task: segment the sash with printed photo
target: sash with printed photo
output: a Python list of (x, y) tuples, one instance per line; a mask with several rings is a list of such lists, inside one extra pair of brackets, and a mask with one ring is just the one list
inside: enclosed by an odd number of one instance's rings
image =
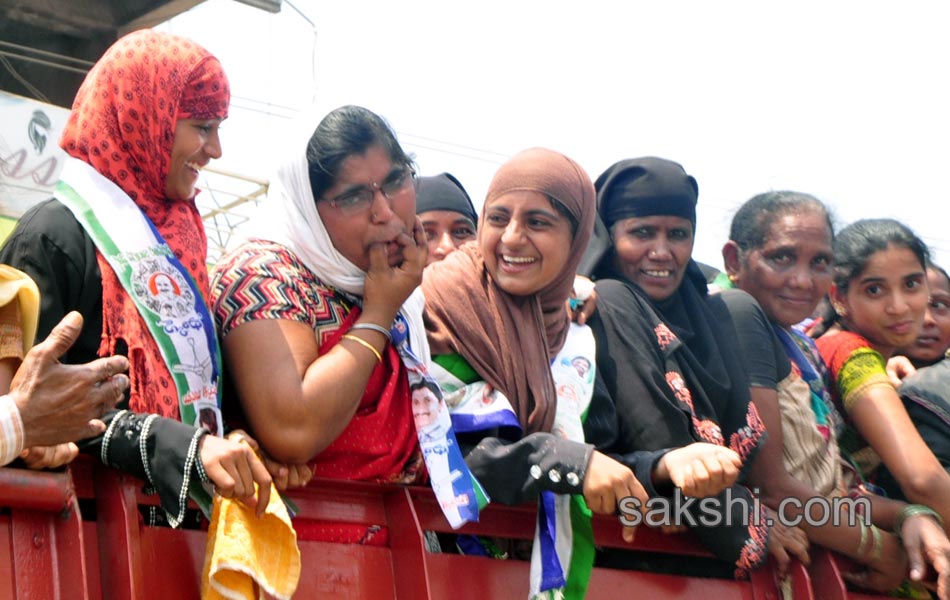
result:
[[(594, 550), (591, 514), (582, 496), (558, 494), (543, 490), (538, 501), (538, 519), (532, 551), (529, 598), (581, 598), (585, 596), (593, 564)], [(509, 401), (503, 394), (480, 379), (463, 358), (454, 355), (437, 357), (429, 369), (445, 393), (445, 402), (451, 413), (451, 420), (456, 431), (467, 432), (487, 430), (499, 427), (513, 427), (521, 431), (521, 426)], [(596, 370), (594, 337), (589, 327), (571, 324), (565, 344), (550, 365), (557, 394), (557, 408), (552, 433), (566, 439), (584, 443), (583, 422), (592, 399)]]
[(176, 386), (181, 421), (189, 425), (204, 426), (216, 435), (223, 435), (223, 425), (220, 412), (220, 388), (221, 358), (212, 318), (194, 281), (150, 221), (124, 192), (85, 162), (70, 157), (66, 162), (54, 196), (71, 210), (116, 274), (122, 286), (130, 296), (156, 342)]
[(451, 526), (457, 529), (469, 521), (478, 522), (479, 510), (489, 503), (489, 498), (479, 482), (471, 473), (464, 460), (453, 430), (452, 421), (446, 408), (442, 390), (430, 374), (427, 366), (418, 359), (410, 348), (408, 324), (402, 316), (398, 314), (391, 332), (393, 344), (407, 369), (414, 421), (420, 446), (432, 486), (443, 513)]

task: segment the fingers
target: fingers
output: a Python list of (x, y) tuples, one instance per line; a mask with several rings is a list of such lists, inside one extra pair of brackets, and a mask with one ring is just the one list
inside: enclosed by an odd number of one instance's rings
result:
[(797, 533), (790, 549), (796, 558), (806, 565), (810, 565), (809, 544), (807, 538), (803, 532), (796, 527), (795, 532)]
[(244, 442), (248, 444), (255, 453), (260, 453), (260, 447), (257, 441), (242, 429), (237, 429), (228, 434), (227, 439), (229, 439), (239, 443)]
[(96, 417), (101, 416), (107, 411), (113, 408), (124, 398), (124, 394), (129, 385), (129, 378), (124, 374), (118, 374), (103, 380), (98, 380), (88, 389), (86, 401), (88, 406), (94, 407), (97, 412), (93, 413)]
[(235, 458), (235, 465), (236, 469), (234, 497), (241, 500), (250, 507), (256, 508), (256, 513), (259, 518), (263, 516), (269, 502), (272, 479), (268, 469), (257, 455), (258, 445), (255, 439), (248, 436), (241, 430), (237, 430), (228, 435), (228, 441), (235, 443), (238, 447)]
[(257, 515), (259, 518), (263, 516), (266, 510), (270, 500), (272, 478), (264, 465), (256, 455), (252, 454), (250, 458), (250, 464), (251, 474), (255, 483), (257, 484)]
[(390, 270), (386, 245), (382, 243), (375, 243), (370, 246), (369, 255), (369, 269), (368, 273), (384, 273)]
[(106, 430), (107, 427), (103, 421), (99, 419), (90, 419), (77, 437), (79, 440), (91, 438), (103, 434)]
[(284, 488), (281, 488), (277, 481), (278, 477), (274, 472), (274, 470), (269, 468), (271, 475), (274, 479), (274, 483), (280, 491), (307, 486), (312, 476), (312, 471), (308, 465), (280, 465)]
[(412, 235), (416, 246), (427, 250), (428, 244), (421, 218), (417, 215), (413, 224)]
[(635, 541), (636, 533), (636, 526), (630, 526), (624, 525), (622, 529), (622, 536), (623, 540), (627, 543), (632, 543)]
[(920, 545), (916, 544), (904, 544), (908, 560), (909, 575), (912, 581), (920, 581), (923, 577), (926, 571), (926, 565), (923, 558)]
[(29, 469), (50, 469), (59, 467), (68, 463), (75, 459), (79, 451), (77, 446), (72, 443), (66, 443), (53, 446), (42, 446), (25, 449), (20, 456)]
[(402, 267), (409, 271), (421, 273), (425, 266), (428, 258), (428, 246), (421, 220), (418, 216), (415, 219), (412, 230), (406, 234), (407, 242), (403, 249), (404, 257), (404, 261)]
[(671, 479), (683, 492), (686, 496), (697, 495), (696, 485), (694, 477), (693, 467), (691, 463), (686, 463), (675, 471), (671, 473)]
[(703, 460), (697, 460), (690, 464), (690, 475), (695, 488), (697, 488), (697, 496), (702, 495), (706, 495), (713, 486), (710, 474), (706, 468)]
[(596, 310), (596, 293), (592, 291), (588, 298), (581, 306), (577, 315), (577, 323), (581, 325), (586, 324), (587, 320), (593, 315)]
[(265, 461), (265, 465), (272, 478), (273, 483), (279, 492), (283, 492), (287, 490), (290, 485), (290, 469), (282, 465), (277, 465), (269, 461)]
[(97, 359), (86, 364), (86, 368), (90, 369), (92, 378), (96, 381), (106, 381), (114, 376), (127, 371), (129, 367), (129, 363), (126, 357), (117, 355), (109, 357)]
[(944, 600), (950, 599), (950, 569), (947, 564), (945, 556), (942, 561), (943, 564), (941, 568), (937, 568), (935, 560), (935, 569), (938, 573), (937, 586), (938, 597)]
[(783, 579), (786, 577), (788, 565), (790, 561), (790, 557), (781, 543), (773, 545), (772, 552), (772, 556), (775, 561), (775, 568), (779, 577)]
[(66, 352), (78, 338), (81, 332), (83, 324), (83, 318), (79, 312), (73, 311), (63, 317), (63, 318), (53, 329), (48, 337), (39, 346), (47, 350), (57, 359), (63, 356)]
[(307, 465), (296, 465), (291, 467), (290, 487), (304, 487), (309, 483), (313, 476), (313, 470)]

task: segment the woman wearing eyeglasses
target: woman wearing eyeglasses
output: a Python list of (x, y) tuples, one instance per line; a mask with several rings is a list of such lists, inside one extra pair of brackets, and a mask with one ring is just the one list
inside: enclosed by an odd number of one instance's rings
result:
[[(232, 384), (248, 424), (267, 453), (281, 462), (310, 465), (315, 476), (412, 484), (422, 476), (422, 457), (414, 428), (409, 377), (418, 380), (418, 356), (428, 353), (422, 321), (422, 298), (418, 288), (426, 261), (426, 238), (416, 215), (412, 164), (385, 121), (365, 108), (346, 105), (327, 114), (308, 139), (291, 145), (289, 157), (279, 168), (264, 212), (268, 215), (256, 234), (223, 257), (214, 271), (212, 285), (215, 315)], [(361, 527), (314, 525), (308, 534), (295, 524), (305, 538), (354, 543), (371, 542), (374, 532)]]

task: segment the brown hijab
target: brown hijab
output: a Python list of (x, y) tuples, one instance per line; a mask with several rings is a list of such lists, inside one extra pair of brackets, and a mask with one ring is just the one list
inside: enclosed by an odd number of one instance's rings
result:
[(480, 215), (479, 242), (467, 244), (444, 260), (425, 269), (422, 287), (426, 300), (425, 325), (433, 355), (459, 353), (484, 380), (503, 393), (511, 402), (525, 433), (551, 430), (556, 408), (556, 395), (549, 365), (564, 344), (569, 324), (564, 304), (570, 293), (576, 269), (590, 238), (596, 212), (594, 188), (588, 175), (576, 162), (560, 153), (535, 147), (517, 154), (497, 171), (488, 190), (485, 206), (504, 194), (515, 191), (536, 191), (554, 199), (572, 215), (577, 224), (568, 261), (564, 268), (548, 286), (531, 296), (512, 296), (498, 287), (485, 266), (480, 247), (485, 211)]

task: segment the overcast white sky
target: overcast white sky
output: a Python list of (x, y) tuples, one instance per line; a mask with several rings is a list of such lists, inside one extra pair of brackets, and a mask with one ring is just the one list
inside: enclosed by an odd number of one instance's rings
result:
[(458, 176), (479, 206), (494, 170), (510, 155), (530, 146), (548, 146), (578, 160), (594, 179), (615, 160), (653, 154), (681, 162), (700, 184), (696, 258), (718, 266), (733, 209), (754, 194), (774, 188), (809, 192), (828, 202), (842, 225), (859, 218), (891, 216), (905, 221), (935, 249), (938, 262), (950, 267), (950, 208), (946, 205), (950, 142), (950, 5), (937, 1), (882, 2), (872, 1), (700, 1), (592, 0), (368, 1), (292, 0), (314, 26), (286, 3), (277, 16), (228, 0), (209, 0), (161, 27), (194, 38), (220, 57), (230, 77), (234, 96), (220, 167), (266, 179), (283, 151), (280, 132), (296, 112), (314, 105), (321, 113), (346, 103), (362, 104), (389, 120), (425, 175), (448, 171)]

